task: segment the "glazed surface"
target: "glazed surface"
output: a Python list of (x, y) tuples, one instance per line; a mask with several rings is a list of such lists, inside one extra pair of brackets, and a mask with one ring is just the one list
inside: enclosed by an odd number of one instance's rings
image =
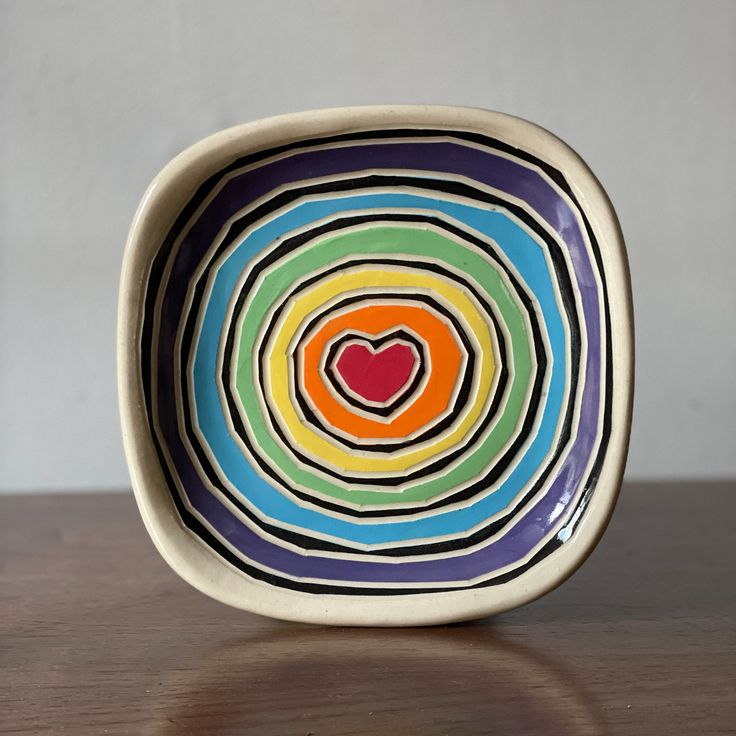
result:
[[(514, 607), (551, 589), (580, 565), (606, 526), (621, 481), (630, 413), (632, 352), (628, 274), (620, 232), (605, 194), (579, 158), (556, 138), (529, 123), (495, 113), (454, 108), (361, 108), (297, 114), (224, 131), (190, 149), (168, 166), (151, 187), (132, 229), (121, 289), (121, 403), (126, 446), (142, 515), (163, 556), (193, 585), (225, 602), (262, 613), (305, 621), (390, 625), (456, 620)], [(132, 336), (139, 348), (133, 356), (124, 351)]]
[[(490, 137), (448, 130), (403, 129), (371, 131), (295, 143), (241, 158), (210, 178), (189, 202), (157, 254), (148, 285), (143, 371), (151, 425), (181, 518), (205, 543), (245, 574), (273, 585), (311, 592), (403, 594), (465, 586), (487, 586), (515, 578), (572, 537), (593, 487), (608, 439), (610, 390), (606, 281), (596, 236), (561, 172)], [(418, 367), (428, 374), (392, 418), (375, 417), (337, 391), (334, 362), (326, 366), (330, 338), (374, 341), (393, 331), (416, 338)], [(421, 331), (412, 318), (435, 319), (434, 328)]]

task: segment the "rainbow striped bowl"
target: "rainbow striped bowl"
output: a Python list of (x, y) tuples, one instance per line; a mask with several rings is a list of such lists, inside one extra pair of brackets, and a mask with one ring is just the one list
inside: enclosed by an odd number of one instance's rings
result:
[(630, 426), (633, 363), (631, 298), (625, 248), (614, 212), (602, 188), (580, 158), (558, 138), (528, 122), (502, 114), (467, 108), (402, 106), (339, 109), (286, 115), (216, 133), (175, 158), (152, 183), (135, 217), (124, 259), (118, 331), (120, 403), (126, 452), (139, 507), (152, 538), (169, 564), (195, 587), (228, 604), (277, 618), (343, 625), (419, 625), (475, 618), (521, 605), (557, 586), (581, 564), (604, 531), (621, 483)]

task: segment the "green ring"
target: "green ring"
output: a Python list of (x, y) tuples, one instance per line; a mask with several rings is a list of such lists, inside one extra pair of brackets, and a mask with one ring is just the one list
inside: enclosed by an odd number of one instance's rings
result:
[[(532, 371), (528, 335), (522, 314), (498, 271), (479, 255), (434, 231), (407, 227), (381, 226), (348, 232), (309, 243), (266, 276), (254, 292), (247, 310), (242, 316), (240, 332), (231, 358), (236, 364), (236, 388), (247, 422), (261, 452), (285, 475), (302, 488), (355, 504), (385, 505), (395, 503), (420, 502), (457, 487), (479, 475), (512, 434), (520, 416)], [(505, 407), (493, 429), (468, 457), (445, 475), (390, 493), (364, 489), (346, 489), (300, 467), (273, 439), (264, 422), (270, 422), (263, 414), (255, 393), (252, 355), (258, 334), (269, 310), (302, 276), (307, 276), (346, 256), (362, 255), (372, 257), (379, 253), (430, 257), (472, 275), (475, 281), (485, 289), (499, 309), (511, 339), (514, 373)]]

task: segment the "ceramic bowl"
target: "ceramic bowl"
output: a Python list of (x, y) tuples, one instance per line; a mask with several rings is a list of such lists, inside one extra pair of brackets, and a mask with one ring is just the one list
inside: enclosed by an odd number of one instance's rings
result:
[(264, 615), (299, 621), (345, 625), (419, 625), (470, 619), (520, 606), (557, 586), (583, 562), (605, 529), (620, 487), (630, 428), (633, 352), (630, 289), (624, 244), (612, 206), (587, 166), (564, 142), (529, 122), (498, 113), (466, 108), (401, 106), (338, 109), (285, 115), (215, 133), (175, 158), (152, 182), (135, 217), (124, 259), (119, 310), (119, 389), (125, 448), (138, 504), (151, 536), (165, 559), (187, 582), (220, 601)]

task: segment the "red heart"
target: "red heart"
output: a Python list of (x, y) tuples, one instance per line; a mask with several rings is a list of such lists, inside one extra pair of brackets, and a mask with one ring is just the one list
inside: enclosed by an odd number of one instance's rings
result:
[(336, 362), (335, 367), (346, 386), (364, 400), (379, 403), (386, 403), (404, 388), (411, 378), (415, 367), (416, 357), (410, 346), (402, 342), (393, 343), (376, 351), (368, 342), (351, 342), (343, 348)]

